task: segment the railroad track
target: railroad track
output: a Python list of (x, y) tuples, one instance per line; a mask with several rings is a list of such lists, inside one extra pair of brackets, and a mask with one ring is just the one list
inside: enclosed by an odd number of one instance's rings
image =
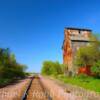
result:
[(52, 100), (52, 98), (50, 96), (41, 82), (39, 77), (38, 76), (34, 76), (34, 78), (33, 76), (26, 90), (25, 91), (24, 96), (23, 94), (22, 100)]

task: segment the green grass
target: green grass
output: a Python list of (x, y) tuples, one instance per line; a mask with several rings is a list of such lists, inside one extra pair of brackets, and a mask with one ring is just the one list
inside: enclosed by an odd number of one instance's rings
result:
[(98, 79), (91, 77), (86, 76), (86, 77), (81, 76), (71, 77), (66, 77), (62, 75), (61, 75), (56, 78), (64, 82), (65, 83), (70, 83), (70, 84), (79, 86), (84, 88), (90, 90), (100, 93), (100, 79)]

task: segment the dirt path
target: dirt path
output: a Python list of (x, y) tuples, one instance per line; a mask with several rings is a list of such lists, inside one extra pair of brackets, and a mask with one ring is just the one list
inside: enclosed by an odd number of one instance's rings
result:
[(11, 85), (9, 85), (3, 88), (0, 88), (0, 100), (21, 100), (22, 96), (30, 81), (30, 79), (25, 79), (23, 80), (22, 80), (17, 83), (15, 83)]
[(64, 92), (66, 91), (60, 86), (56, 83), (55, 82), (55, 81), (50, 79), (46, 77), (40, 76), (41, 78), (40, 77), (41, 81), (49, 92), (51, 97), (54, 99), (52, 100), (85, 100), (80, 97), (82, 96), (77, 96), (71, 93)]

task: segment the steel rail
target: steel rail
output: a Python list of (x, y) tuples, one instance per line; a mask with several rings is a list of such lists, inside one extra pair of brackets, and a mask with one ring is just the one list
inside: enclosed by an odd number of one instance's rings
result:
[(27, 98), (28, 92), (32, 84), (32, 82), (34, 78), (33, 76), (28, 86), (23, 95), (21, 100), (26, 100)]
[[(27, 100), (27, 96), (32, 84), (32, 82), (35, 80), (32, 80), (36, 77), (32, 77), (32, 78), (28, 86), (23, 95), (21, 100)], [(49, 99), (47, 100), (52, 100), (52, 99), (46, 90), (46, 88), (45, 88), (39, 78), (39, 82), (45, 93), (45, 96)]]

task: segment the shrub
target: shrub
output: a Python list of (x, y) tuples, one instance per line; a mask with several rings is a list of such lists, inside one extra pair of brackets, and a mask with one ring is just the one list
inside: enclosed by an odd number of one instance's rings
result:
[(25, 77), (25, 69), (28, 68), (24, 65), (19, 64), (16, 60), (15, 57), (15, 56), (13, 53), (12, 55), (10, 51), (7, 47), (7, 49), (0, 48), (0, 81), (5, 80), (1, 83), (5, 83), (9, 82), (9, 78), (11, 80), (19, 78)]
[(45, 75), (55, 75), (55, 76), (59, 74), (62, 74), (63, 73), (62, 69), (62, 65), (57, 62), (48, 61), (44, 61), (46, 62), (43, 62), (43, 67), (42, 65), (41, 73)]
[(95, 77), (100, 78), (100, 60), (99, 60), (91, 67), (91, 71), (94, 73)]

